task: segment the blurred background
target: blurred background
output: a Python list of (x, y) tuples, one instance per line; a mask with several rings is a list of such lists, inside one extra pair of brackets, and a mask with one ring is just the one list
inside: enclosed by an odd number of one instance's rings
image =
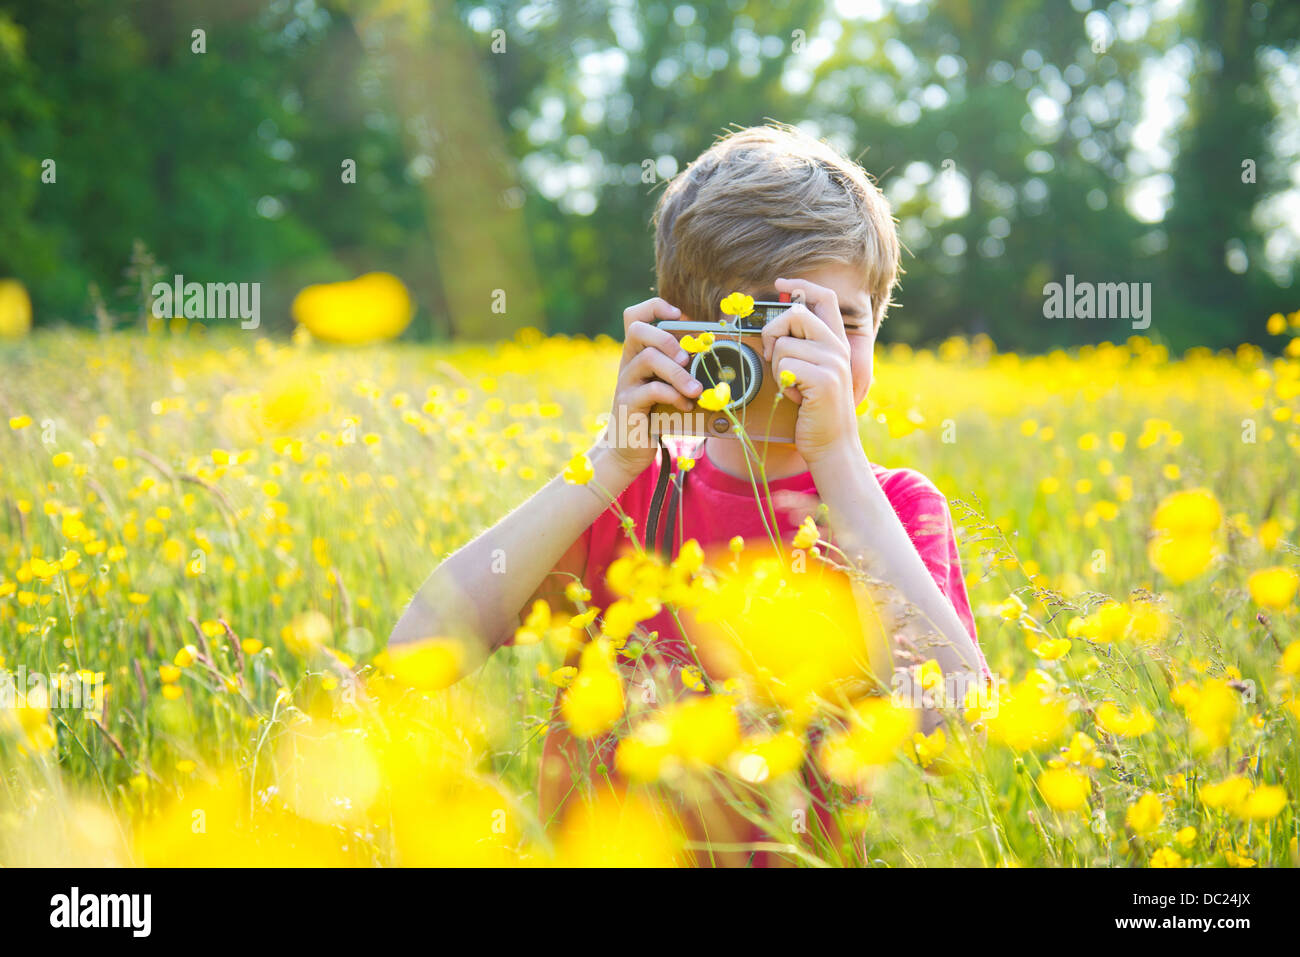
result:
[(383, 270), (403, 279), (418, 308), (404, 338), (493, 340), (530, 325), (551, 333), (620, 334), (622, 309), (655, 293), (650, 215), (662, 185), (728, 128), (777, 119), (829, 138), (881, 181), (900, 222), (906, 273), (881, 339), (923, 344), (956, 333), (988, 333), (1001, 348), (1034, 351), (1130, 336), (1127, 321), (1044, 319), (1044, 284), (1063, 280), (1153, 283), (1152, 337), (1176, 350), (1264, 341), (1267, 316), (1296, 309), (1294, 283), (1300, 240), (1300, 4), (1241, 0), (1017, 0), (627, 2), (616, 0), (487, 3), (444, 0), (180, 0), (0, 0), (0, 277), (19, 280), (30, 295), (35, 326), (109, 326), (142, 322), (152, 281), (262, 282), (262, 329), (289, 331), (291, 300), (303, 286)]

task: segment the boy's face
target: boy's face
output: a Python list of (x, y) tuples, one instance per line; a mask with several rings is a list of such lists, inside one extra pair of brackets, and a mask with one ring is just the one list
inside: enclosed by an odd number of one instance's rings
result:
[[(872, 383), (874, 350), (876, 336), (872, 304), (865, 280), (860, 270), (846, 264), (833, 264), (799, 271), (788, 278), (804, 280), (833, 290), (836, 294), (849, 346), (855, 406), (860, 404), (866, 396)], [(770, 287), (765, 287), (760, 284), (741, 291), (759, 301), (775, 301), (779, 295)]]

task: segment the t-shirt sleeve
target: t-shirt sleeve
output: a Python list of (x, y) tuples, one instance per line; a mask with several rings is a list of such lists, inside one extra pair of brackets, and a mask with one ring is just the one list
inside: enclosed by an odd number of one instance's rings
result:
[(973, 640), (983, 674), (991, 676), (980, 645), (963, 573), (950, 509), (946, 497), (927, 481), (918, 475), (917, 489), (907, 493), (894, 507), (932, 578), (951, 605)]

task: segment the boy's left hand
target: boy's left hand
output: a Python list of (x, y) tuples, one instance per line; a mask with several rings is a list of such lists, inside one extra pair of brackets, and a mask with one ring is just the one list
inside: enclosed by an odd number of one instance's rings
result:
[(811, 464), (845, 443), (860, 443), (849, 344), (835, 290), (801, 279), (777, 279), (774, 284), (778, 292), (803, 293), (804, 303), (797, 302), (762, 330), (764, 357), (778, 377), (787, 371), (793, 374), (795, 385), (784, 390), (785, 396), (800, 406), (795, 429), (795, 445), (805, 461)]

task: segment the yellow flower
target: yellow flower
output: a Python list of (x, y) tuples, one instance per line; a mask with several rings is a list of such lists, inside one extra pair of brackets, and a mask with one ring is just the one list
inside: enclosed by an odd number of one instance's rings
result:
[(701, 691), (705, 690), (703, 678), (703, 674), (700, 668), (696, 666), (686, 666), (681, 671), (681, 679), (684, 687), (694, 691)]
[(182, 690), (178, 684), (165, 684), (162, 688), (162, 694), (165, 700), (174, 700), (182, 696)]
[(288, 649), (294, 654), (300, 657), (308, 657), (329, 643), (332, 637), (332, 626), (328, 618), (319, 611), (312, 610), (298, 614), (281, 630), (281, 637)]
[(1149, 866), (1153, 868), (1180, 868), (1185, 866), (1185, 861), (1179, 853), (1171, 848), (1163, 847), (1153, 852), (1150, 859)]
[(759, 784), (782, 777), (798, 769), (803, 763), (805, 754), (803, 740), (789, 730), (777, 733), (747, 738), (731, 756), (729, 762), (734, 773), (749, 784)]
[(1154, 533), (1148, 548), (1148, 556), (1153, 566), (1176, 584), (1188, 582), (1204, 573), (1209, 567), (1218, 552), (1214, 536), (1224, 521), (1222, 508), (1211, 491), (1201, 488), (1174, 493), (1162, 500), (1154, 513), (1151, 524)]
[(940, 664), (934, 659), (929, 659), (917, 667), (917, 679), (922, 689), (929, 690), (941, 686), (943, 681), (943, 674)]
[(1123, 638), (1128, 632), (1132, 619), (1131, 613), (1126, 605), (1112, 601), (1106, 603), (1089, 615), (1072, 619), (1067, 627), (1067, 634), (1072, 638), (1087, 638), (1096, 642), (1107, 643)]
[(625, 704), (622, 680), (613, 662), (613, 650), (606, 641), (598, 639), (584, 646), (577, 674), (570, 684), (561, 702), (561, 712), (574, 736), (581, 738), (592, 738), (607, 731), (622, 717)]
[(1048, 761), (1050, 766), (1057, 767), (1062, 767), (1068, 764), (1100, 768), (1105, 766), (1105, 759), (1097, 752), (1095, 741), (1084, 732), (1075, 732), (1068, 747), (1062, 751), (1061, 755)]
[(578, 669), (573, 666), (564, 666), (551, 671), (546, 676), (547, 680), (558, 687), (563, 688), (567, 688), (578, 673)]
[(192, 645), (186, 645), (179, 649), (173, 659), (173, 665), (178, 668), (186, 668), (193, 664), (196, 659), (197, 653), (197, 649)]
[(1204, 748), (1213, 749), (1224, 747), (1229, 741), (1232, 725), (1240, 708), (1239, 694), (1226, 682), (1220, 679), (1209, 679), (1201, 687), (1188, 681), (1171, 692), (1171, 698), (1184, 709), (1189, 722), (1193, 726), (1195, 743)]
[(29, 566), (32, 573), (35, 577), (43, 581), (52, 579), (57, 575), (60, 569), (60, 565), (55, 562), (49, 562), (37, 557), (33, 557), (29, 562)]
[(1242, 805), (1252, 790), (1249, 779), (1240, 775), (1233, 775), (1219, 782), (1203, 785), (1198, 790), (1198, 796), (1202, 803), (1209, 807), (1231, 810)]
[(1162, 640), (1168, 635), (1170, 627), (1170, 616), (1159, 606), (1151, 602), (1133, 602), (1130, 606), (1130, 619), (1128, 629), (1128, 636), (1142, 642), (1157, 642)]
[(697, 400), (699, 406), (709, 411), (719, 411), (725, 408), (731, 401), (730, 385), (724, 381), (711, 388), (704, 390)]
[(1146, 792), (1133, 804), (1126, 811), (1125, 824), (1139, 835), (1145, 835), (1156, 829), (1164, 818), (1164, 811), (1159, 795), (1153, 792)]
[(740, 744), (741, 732), (739, 721), (730, 696), (706, 695), (690, 698), (669, 708), (663, 717), (669, 732), (669, 746), (673, 755), (689, 767), (720, 766)]
[(24, 337), (30, 331), (32, 322), (32, 303), (24, 285), (16, 279), (6, 278), (0, 280), (0, 339), (16, 339)]
[(523, 646), (541, 643), (551, 626), (551, 613), (548, 603), (544, 600), (538, 598), (534, 603), (524, 622), (514, 633), (514, 643), (518, 646)]
[(1033, 648), (1034, 654), (1045, 660), (1056, 660), (1064, 656), (1070, 649), (1072, 642), (1067, 638), (1059, 638), (1057, 639), (1046, 639), (1039, 642)]
[(930, 767), (941, 754), (945, 751), (947, 742), (946, 735), (942, 727), (938, 727), (932, 734), (927, 736), (920, 732), (914, 732), (913, 738), (914, 759), (924, 768)]
[(555, 865), (568, 868), (659, 868), (675, 866), (682, 838), (652, 802), (636, 793), (620, 799), (603, 792), (592, 802), (575, 802), (562, 821), (556, 843)]
[(405, 330), (413, 315), (413, 304), (405, 286), (395, 275), (379, 272), (372, 272), (349, 281), (307, 286), (297, 294), (291, 305), (291, 312), (296, 321), (318, 339), (345, 344), (355, 344), (393, 339)]
[(1191, 847), (1197, 839), (1198, 833), (1196, 828), (1190, 825), (1182, 828), (1176, 833), (1175, 838), (1177, 842), (1185, 847)]
[(1267, 551), (1273, 550), (1279, 542), (1283, 531), (1281, 523), (1276, 519), (1268, 519), (1260, 524), (1258, 531), (1258, 539), (1263, 549)]
[(1287, 804), (1287, 794), (1281, 786), (1273, 785), (1265, 785), (1252, 790), (1239, 805), (1230, 810), (1235, 816), (1248, 820), (1267, 820), (1277, 816)]
[(453, 638), (433, 637), (428, 639), (391, 645), (375, 658), (375, 666), (403, 685), (424, 692), (432, 692), (451, 686), (460, 676), (466, 655), (463, 643)]
[(1289, 643), (1284, 651), (1279, 663), (1280, 670), (1286, 674), (1291, 675), (1300, 675), (1300, 640)]
[(753, 297), (737, 292), (732, 292), (721, 301), (720, 307), (723, 314), (741, 318), (745, 317), (753, 313), (754, 303)]
[(9, 425), (12, 430), (19, 430), (28, 427), (32, 424), (32, 418), (28, 415), (11, 416), (9, 420)]
[(1249, 578), (1248, 587), (1253, 600), (1259, 605), (1276, 610), (1281, 610), (1290, 605), (1300, 585), (1300, 576), (1291, 569), (1283, 567), (1273, 567), (1254, 572)]
[(1113, 702), (1104, 702), (1096, 708), (1096, 722), (1106, 731), (1121, 737), (1137, 737), (1154, 729), (1154, 717), (1140, 705), (1135, 705), (1131, 714), (1124, 714)]
[(1037, 778), (1037, 785), (1045, 801), (1053, 808), (1059, 811), (1072, 812), (1085, 808), (1091, 787), (1091, 781), (1086, 772), (1074, 767), (1044, 770)]
[(1068, 722), (1066, 703), (1043, 685), (1039, 678), (1040, 672), (1033, 672), (1014, 686), (1001, 689), (995, 700), (996, 710), (986, 721), (990, 737), (1018, 751), (1023, 751), (1051, 744), (1065, 732)]
[(594, 476), (594, 469), (588, 456), (584, 453), (579, 453), (570, 460), (564, 472), (564, 479), (568, 484), (585, 485), (589, 483)]
[(786, 369), (781, 372), (779, 378), (780, 384), (783, 389), (792, 388), (796, 383), (796, 376), (793, 371)]
[(688, 334), (683, 336), (679, 342), (681, 348), (689, 354), (697, 354), (706, 351), (711, 348), (715, 340), (714, 334), (710, 332), (706, 332), (697, 337)]
[(179, 680), (182, 672), (181, 668), (175, 665), (161, 665), (158, 670), (160, 679), (164, 683), (173, 683)]
[(888, 763), (893, 759), (901, 745), (910, 740), (915, 728), (916, 716), (912, 709), (900, 706), (885, 697), (869, 697), (854, 707), (848, 731), (838, 733), (828, 738), (822, 746), (820, 754), (822, 763), (831, 778), (843, 784), (858, 784), (865, 781), (874, 767)]
[(818, 542), (820, 538), (818, 527), (811, 516), (806, 516), (797, 530), (793, 540), (793, 547), (797, 549), (809, 549)]

